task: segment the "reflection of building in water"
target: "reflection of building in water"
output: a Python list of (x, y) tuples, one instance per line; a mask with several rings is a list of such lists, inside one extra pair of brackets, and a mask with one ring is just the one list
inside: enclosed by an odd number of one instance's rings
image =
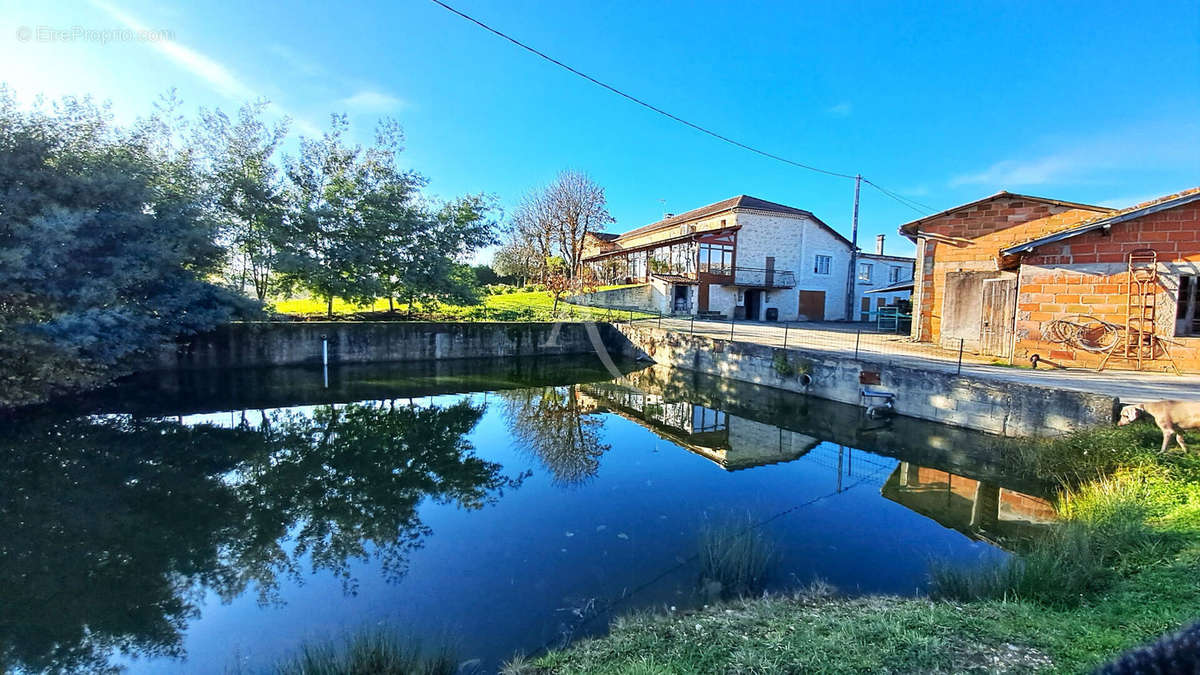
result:
[(657, 434), (695, 453), (705, 457), (729, 471), (797, 459), (820, 443), (816, 438), (736, 416), (685, 401), (667, 401), (662, 396), (601, 383), (586, 385), (587, 393), (580, 393), (585, 404), (606, 408), (651, 430)]
[(1014, 491), (997, 485), (960, 476), (941, 470), (901, 462), (883, 486), (881, 493), (885, 497), (950, 528), (960, 531), (972, 539), (985, 540), (995, 544), (1028, 538), (1038, 530), (1054, 522), (1056, 514), (1053, 506), (1048, 500)]

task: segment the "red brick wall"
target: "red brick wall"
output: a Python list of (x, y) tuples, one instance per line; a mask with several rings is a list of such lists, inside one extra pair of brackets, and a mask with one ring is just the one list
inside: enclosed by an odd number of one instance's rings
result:
[(996, 270), (999, 250), (1053, 232), (1064, 230), (1081, 221), (1100, 215), (1097, 211), (1071, 208), (1017, 197), (1000, 197), (968, 208), (956, 210), (920, 225), (920, 231), (969, 240), (963, 245), (929, 240), (927, 250), (933, 259), (932, 268), (924, 270), (921, 298), (914, 298), (914, 324), (919, 326), (921, 341), (939, 342), (940, 338), (941, 313), (947, 272), (963, 271)]
[[(1164, 264), (1200, 262), (1200, 203), (1193, 203), (1112, 226), (1108, 235), (1098, 231), (1039, 248), (1023, 258), (1018, 293), (1016, 359), (1025, 362), (1032, 353), (1063, 365), (1096, 367), (1104, 356), (1069, 345), (1050, 342), (1043, 334), (1046, 322), (1075, 314), (1086, 314), (1121, 325), (1125, 325), (1128, 287), (1125, 267), (1130, 251), (1149, 248), (1157, 252), (1159, 262)], [(1176, 278), (1163, 270), (1157, 313), (1159, 333), (1180, 344), (1167, 345), (1180, 368), (1189, 371), (1200, 371), (1200, 338), (1175, 338), (1174, 331)], [(1112, 368), (1129, 368), (1134, 364), (1113, 358), (1109, 363)], [(1152, 362), (1149, 370), (1166, 370), (1170, 367), (1165, 360)]]

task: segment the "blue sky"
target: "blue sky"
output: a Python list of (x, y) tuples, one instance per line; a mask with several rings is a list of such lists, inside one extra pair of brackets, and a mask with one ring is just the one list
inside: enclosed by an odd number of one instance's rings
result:
[[(1200, 184), (1200, 3), (1181, 2), (989, 2), (903, 3), (579, 2), (455, 0), (449, 3), (615, 86), (721, 133), (805, 163), (863, 176), (939, 210), (1004, 189), (1070, 200), (1121, 206)], [(630, 103), (535, 57), (424, 0), (355, 3), (151, 2), (146, 0), (42, 1), (0, 0), (0, 77), (23, 98), (89, 93), (111, 101), (121, 121), (143, 114), (157, 95), (174, 86), (188, 105), (231, 109), (247, 98), (262, 96), (295, 120), (294, 133), (314, 133), (325, 126), (330, 111), (346, 111), (365, 140), (381, 113), (400, 118), (408, 136), (405, 162), (430, 177), (432, 193), (446, 197), (480, 190), (497, 194), (506, 208), (566, 167), (585, 170), (606, 189), (617, 232), (742, 192), (806, 209), (848, 235), (853, 182), (799, 170), (721, 143)], [(911, 252), (895, 231), (918, 214), (870, 189), (863, 189), (860, 239), (868, 249), (876, 233), (889, 234), (889, 252)], [(100, 30), (137, 26), (170, 32), (168, 39), (152, 42), (49, 38), (39, 27), (70, 31), (75, 27)]]

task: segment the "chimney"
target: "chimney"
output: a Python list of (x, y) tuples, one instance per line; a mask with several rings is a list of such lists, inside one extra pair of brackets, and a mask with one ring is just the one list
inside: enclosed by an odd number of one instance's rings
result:
[(876, 238), (876, 249), (875, 251), (876, 255), (883, 255), (884, 251), (884, 247), (885, 235), (879, 234)]

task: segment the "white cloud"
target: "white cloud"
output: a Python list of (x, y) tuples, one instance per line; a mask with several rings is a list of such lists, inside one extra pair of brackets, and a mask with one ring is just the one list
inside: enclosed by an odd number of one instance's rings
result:
[(346, 98), (341, 101), (342, 105), (360, 112), (387, 112), (406, 106), (405, 102), (397, 97), (375, 89), (363, 89)]
[[(258, 98), (262, 95), (241, 80), (231, 69), (202, 53), (178, 43), (173, 39), (148, 41), (146, 44), (188, 72), (202, 80), (220, 95), (240, 103)], [(146, 31), (146, 26), (136, 18), (104, 0), (90, 0), (91, 4), (134, 31)], [(291, 118), (293, 128), (307, 136), (320, 136), (322, 132), (318, 126), (278, 105), (272, 104), (277, 113)]]
[(832, 106), (826, 109), (826, 112), (834, 116), (841, 117), (845, 117), (850, 115), (853, 109), (852, 103), (844, 101)]
[(980, 171), (958, 175), (950, 179), (949, 186), (985, 185), (992, 189), (1004, 189), (1022, 186), (1111, 183), (1122, 178), (1117, 172), (1138, 171), (1161, 171), (1165, 169), (1194, 169), (1200, 156), (1200, 125), (1192, 120), (1150, 119), (1083, 137), (1043, 139), (1041, 148), (1029, 150), (1027, 159), (1008, 159), (994, 163)]
[[(215, 91), (228, 98), (243, 101), (255, 98), (255, 92), (222, 64), (199, 52), (176, 42), (172, 39), (148, 41), (148, 45), (187, 71), (208, 83)], [(91, 0), (92, 4), (133, 31), (147, 31), (147, 27), (135, 18), (103, 0)]]
[(950, 186), (975, 185), (985, 185), (994, 186), (998, 189), (1017, 186), (1040, 185), (1048, 183), (1060, 183), (1067, 179), (1080, 168), (1080, 163), (1072, 157), (1060, 155), (1052, 155), (1030, 160), (1009, 160), (998, 162), (978, 173), (960, 175), (951, 179)]

